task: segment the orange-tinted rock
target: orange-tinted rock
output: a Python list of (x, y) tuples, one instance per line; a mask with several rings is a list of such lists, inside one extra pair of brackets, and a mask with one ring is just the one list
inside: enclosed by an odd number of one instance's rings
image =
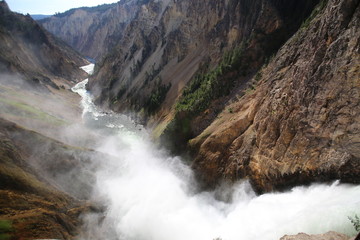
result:
[(345, 182), (360, 183), (360, 160), (358, 139), (360, 135), (360, 59), (359, 50), (360, 24), (359, 17), (360, 13), (358, 1), (329, 1), (322, 13), (318, 14), (308, 27), (303, 27), (281, 48), (270, 64), (262, 69), (262, 78), (255, 91), (230, 105), (231, 109), (236, 109), (232, 115), (224, 111), (202, 134), (190, 141), (192, 146), (200, 146), (193, 166), (207, 185), (213, 185), (222, 179), (234, 180), (247, 176), (259, 192), (285, 188), (298, 184), (304, 184), (316, 181), (330, 181), (338, 178)]

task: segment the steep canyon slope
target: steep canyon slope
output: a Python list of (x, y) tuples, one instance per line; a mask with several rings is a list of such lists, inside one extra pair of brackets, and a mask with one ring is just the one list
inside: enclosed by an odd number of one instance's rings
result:
[[(252, 1), (240, 0), (196, 2), (183, 0), (175, 1), (134, 1), (134, 15), (126, 23), (119, 21), (123, 31), (107, 54), (98, 62), (95, 73), (90, 80), (89, 87), (96, 99), (97, 103), (116, 111), (132, 112), (149, 126), (154, 128), (154, 135), (176, 153), (189, 150), (194, 159), (193, 166), (206, 186), (213, 186), (222, 180), (234, 180), (245, 177), (249, 178), (258, 191), (268, 191), (316, 181), (325, 181), (339, 178), (347, 182), (359, 182), (358, 124), (359, 36), (359, 0), (299, 1)], [(75, 40), (80, 35), (72, 35)]]
[[(84, 54), (98, 60), (95, 74), (90, 78), (89, 87), (99, 104), (106, 108), (132, 113), (154, 130), (154, 135), (174, 152), (191, 154), (192, 164), (203, 187), (213, 187), (222, 182), (248, 178), (258, 193), (285, 189), (295, 185), (339, 179), (345, 182), (360, 183), (360, 7), (360, 0), (325, 0), (321, 1), (303, 0), (212, 0), (201, 2), (189, 0), (129, 0), (93, 8), (75, 9), (43, 21), (42, 24)], [(71, 126), (79, 118), (78, 98), (69, 91), (70, 86), (86, 76), (78, 67), (88, 63), (63, 43), (53, 37), (29, 17), (12, 13), (4, 1), (0, 3), (0, 220), (12, 221), (17, 238), (34, 239), (71, 239), (79, 233), (80, 215), (85, 212), (102, 210), (84, 202), (89, 196), (95, 179), (91, 174), (97, 163), (92, 158), (96, 153), (85, 146), (66, 139), (66, 131), (78, 137), (84, 137), (79, 125)], [(96, 225), (103, 220), (102, 215)]]
[[(359, 36), (359, 1), (330, 0), (321, 2), (307, 1), (240, 1), (210, 1), (200, 4), (190, 1), (150, 1), (142, 6), (136, 18), (128, 25), (120, 42), (98, 65), (97, 70), (90, 83), (90, 88), (99, 103), (117, 111), (135, 111), (151, 126), (155, 126), (155, 136), (160, 134), (175, 152), (189, 148), (195, 159), (193, 165), (206, 186), (213, 186), (223, 179), (232, 180), (248, 177), (259, 192), (268, 191), (311, 182), (338, 179), (348, 182), (359, 182), (358, 124)], [(295, 35), (276, 53), (277, 49), (297, 31)], [(264, 62), (270, 63), (261, 68)]]
[[(80, 162), (87, 158), (79, 159), (80, 153), (84, 156), (85, 151), (59, 142), (0, 118), (0, 223), (8, 222), (13, 230), (8, 232), (12, 239), (72, 239), (79, 233), (81, 222), (79, 215), (85, 212), (89, 212), (93, 207), (81, 200), (85, 195), (73, 194), (74, 185), (81, 184), (82, 189), (90, 189), (86, 184), (81, 183), (79, 173)], [(59, 182), (60, 178), (66, 179), (67, 182)]]
[(0, 47), (1, 51), (0, 60), (0, 69), (1, 73), (14, 74), (18, 74), (27, 81), (35, 85), (40, 83), (40, 85), (50, 86), (55, 89), (59, 89), (60, 82), (68, 86), (68, 79), (79, 80), (86, 76), (84, 72), (77, 66), (83, 65), (87, 62), (81, 56), (62, 42), (58, 40), (47, 32), (28, 15), (26, 16), (11, 12), (4, 0), (0, 4)]
[(189, 142), (195, 152), (194, 166), (207, 184), (214, 184), (220, 179), (235, 179), (248, 177), (260, 192), (285, 188), (295, 184), (305, 184), (310, 182), (340, 179), (346, 182), (359, 182), (360, 160), (359, 149), (360, 85), (360, 24), (360, 9), (358, 0), (345, 1), (339, 0), (329, 0), (323, 10), (310, 22), (306, 22), (303, 26), (278, 52), (271, 62), (260, 70), (257, 76), (259, 82), (244, 96), (230, 104), (205, 131)]
[(175, 105), (184, 88), (195, 75), (209, 72), (222, 62), (225, 68), (219, 70), (222, 80), (211, 82), (210, 99), (199, 99), (198, 105), (205, 105), (213, 100), (227, 95), (234, 86), (242, 86), (249, 76), (254, 73), (271, 54), (279, 48), (283, 42), (294, 33), (315, 5), (317, 1), (305, 1), (300, 4), (298, 1), (288, 1), (281, 3), (277, 1), (208, 1), (204, 3), (184, 1), (150, 1), (142, 6), (136, 17), (125, 29), (124, 37), (119, 40), (119, 44), (104, 59), (98, 63), (98, 68), (91, 80), (89, 87), (96, 98), (98, 103), (117, 111), (136, 111), (151, 125), (156, 125), (161, 121), (160, 133), (175, 114)]
[[(72, 120), (78, 113), (69, 110), (66, 117), (60, 115), (66, 112), (63, 104), (57, 104), (63, 101), (68, 102), (72, 105), (77, 104), (78, 99), (75, 95), (70, 93), (70, 88), (77, 82), (86, 78), (87, 74), (78, 67), (89, 63), (86, 60), (63, 42), (57, 39), (43, 28), (35, 21), (31, 17), (11, 12), (4, 0), (0, 4), (0, 46), (1, 52), (0, 57), (1, 95), (0, 102), (2, 109), (0, 116), (36, 131), (41, 131), (45, 134), (49, 128), (45, 128), (46, 122), (53, 122), (50, 124), (53, 128), (54, 123), (59, 125)], [(19, 110), (26, 110), (20, 115)], [(32, 121), (28, 121), (31, 116)]]
[(45, 19), (40, 20), (40, 22), (47, 30), (60, 38), (82, 54), (83, 55), (98, 60), (113, 48), (123, 36), (124, 29), (127, 25), (135, 16), (139, 8), (137, 2), (133, 0), (126, 0), (118, 3), (101, 5), (97, 7), (90, 8), (86, 7), (70, 10), (64, 13), (58, 14)]
[[(116, 110), (134, 110), (138, 112), (143, 112), (144, 118), (157, 113), (156, 119), (164, 118), (173, 108), (174, 103), (186, 85), (196, 72), (202, 72), (210, 70), (221, 61), (225, 52), (230, 55), (236, 53), (234, 57), (238, 57), (243, 48), (247, 49), (244, 59), (237, 59), (235, 65), (250, 65), (231, 73), (240, 72), (243, 76), (252, 73), (290, 36), (294, 33), (301, 23), (310, 13), (318, 1), (304, 1), (300, 3), (296, 1), (281, 2), (277, 1), (233, 1), (211, 1), (204, 3), (196, 3), (189, 1), (123, 1), (113, 5), (75, 9), (42, 21), (43, 26), (86, 55), (92, 56), (98, 59), (98, 70), (90, 83), (90, 87), (97, 98), (97, 102)], [(107, 52), (110, 54), (99, 58)], [(96, 54), (89, 53), (96, 50)], [(224, 78), (234, 78), (228, 76)], [(232, 85), (227, 83), (223, 85)]]
[[(1, 238), (4, 237), (4, 224), (10, 226), (9, 233), (13, 239), (70, 239), (78, 234), (80, 225), (79, 214), (90, 209), (81, 199), (86, 199), (86, 191), (82, 194), (74, 193), (73, 188), (63, 180), (64, 174), (69, 174), (67, 180), (71, 179), (71, 185), (81, 184), (79, 168), (81, 161), (86, 162), (90, 161), (88, 156), (89, 150), (68, 145), (54, 139), (69, 125), (80, 118), (80, 110), (78, 104), (79, 98), (68, 90), (74, 83), (85, 78), (87, 74), (78, 67), (89, 63), (68, 46), (54, 37), (28, 16), (11, 12), (5, 1), (0, 1), (0, 210)], [(89, 189), (89, 185), (83, 184), (81, 189)]]

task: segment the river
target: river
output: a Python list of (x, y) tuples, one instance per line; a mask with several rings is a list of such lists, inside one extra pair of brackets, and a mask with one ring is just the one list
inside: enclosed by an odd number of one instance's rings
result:
[(357, 234), (348, 218), (360, 213), (360, 186), (344, 184), (337, 182), (330, 184), (316, 184), (305, 187), (296, 187), (287, 192), (256, 195), (247, 181), (240, 181), (232, 186), (222, 186), (212, 192), (198, 192), (191, 169), (177, 157), (172, 157), (152, 143), (146, 129), (132, 121), (129, 117), (111, 112), (105, 113), (95, 106), (90, 95), (85, 89), (87, 79), (72, 89), (82, 97), (83, 117), (85, 125), (92, 130), (100, 131), (103, 137), (100, 141), (96, 150), (112, 156), (101, 160), (103, 164), (96, 173), (97, 181), (92, 200), (100, 202), (106, 206), (105, 216), (90, 214), (85, 217), (86, 232), (79, 238), (85, 239), (164, 240), (211, 240), (215, 239), (230, 240), (277, 240), (286, 234), (309, 233), (322, 233), (332, 230), (351, 235)]

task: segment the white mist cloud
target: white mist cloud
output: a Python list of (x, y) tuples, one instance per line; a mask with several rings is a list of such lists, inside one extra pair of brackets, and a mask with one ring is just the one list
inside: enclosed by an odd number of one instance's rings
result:
[(308, 187), (298, 187), (286, 193), (270, 193), (259, 196), (256, 195), (247, 181), (243, 181), (231, 186), (221, 186), (213, 192), (195, 192), (196, 187), (190, 168), (182, 163), (181, 159), (177, 157), (169, 157), (165, 152), (158, 149), (153, 145), (144, 130), (139, 131), (129, 118), (112, 113), (103, 114), (94, 106), (88, 93), (78, 89), (83, 98), (84, 117), (88, 126), (95, 126), (100, 131), (107, 134), (103, 138), (99, 139), (97, 151), (111, 155), (111, 159), (103, 158), (96, 174), (97, 178), (93, 199), (106, 206), (106, 211), (100, 215), (92, 214), (85, 216), (86, 229), (81, 239), (170, 240), (212, 240), (218, 237), (224, 240), (280, 239), (284, 234), (295, 234), (299, 232), (320, 233), (333, 230), (351, 234), (356, 234), (346, 216), (355, 214), (356, 210), (360, 209), (360, 186), (354, 186), (336, 183), (329, 185), (315, 185)]
[[(89, 160), (84, 162), (81, 156), (72, 156), (80, 162), (74, 174), (78, 174), (81, 181), (93, 185), (91, 200), (106, 208), (104, 212), (90, 213), (84, 216), (84, 231), (79, 238), (84, 240), (99, 239), (115, 240), (119, 239), (134, 240), (210, 240), (218, 238), (225, 240), (277, 239), (286, 234), (295, 234), (299, 232), (320, 233), (333, 230), (351, 234), (356, 234), (347, 216), (353, 216), (360, 207), (360, 186), (355, 186), (336, 183), (329, 185), (315, 185), (308, 187), (298, 187), (286, 193), (270, 193), (259, 196), (256, 195), (247, 181), (243, 181), (231, 186), (224, 185), (211, 192), (197, 192), (191, 169), (177, 157), (169, 157), (166, 152), (155, 147), (148, 136), (147, 132), (127, 117), (119, 114), (101, 112), (92, 102), (89, 94), (80, 83), (75, 90), (83, 96), (82, 104), (84, 109), (83, 121), (65, 127), (60, 137), (65, 141), (81, 146), (91, 146), (101, 153), (87, 152)], [(82, 184), (74, 185), (72, 191), (76, 191), (77, 186), (81, 192)], [(65, 181), (69, 175), (65, 173), (59, 181)]]
[[(187, 180), (190, 169), (177, 171), (178, 167), (183, 168), (188, 168), (181, 164), (178, 158), (172, 159), (156, 152), (151, 143), (147, 142), (146, 138), (122, 133), (107, 140), (98, 150), (110, 153), (117, 158), (112, 161), (106, 161), (97, 175), (97, 192), (94, 198), (104, 199), (108, 208), (106, 212), (106, 217), (113, 227), (118, 239), (189, 240), (210, 240), (220, 236), (223, 240), (250, 239), (278, 239), (286, 234), (297, 234), (298, 232), (321, 233), (331, 230), (355, 234), (347, 217), (360, 207), (360, 187), (335, 183), (331, 185), (315, 185), (308, 187), (298, 187), (287, 193), (272, 193), (256, 196), (248, 182), (241, 182), (229, 189), (219, 189), (214, 192), (192, 193), (191, 188), (192, 182)], [(222, 201), (220, 195), (227, 196), (231, 195), (229, 201)], [(85, 239), (97, 239), (89, 236)]]

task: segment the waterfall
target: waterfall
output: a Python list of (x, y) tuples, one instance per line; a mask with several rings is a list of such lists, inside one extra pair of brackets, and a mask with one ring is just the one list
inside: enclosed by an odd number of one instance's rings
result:
[(90, 94), (85, 90), (86, 80), (72, 88), (82, 97), (84, 123), (91, 130), (95, 129), (104, 135), (98, 142), (97, 151), (107, 154), (108, 158), (101, 159), (102, 165), (96, 173), (97, 181), (92, 200), (107, 206), (103, 216), (88, 214), (85, 218), (86, 232), (79, 238), (84, 239), (162, 240), (211, 240), (215, 239), (230, 240), (276, 240), (286, 234), (294, 234), (305, 232), (310, 234), (323, 233), (332, 230), (351, 235), (356, 233), (348, 217), (360, 213), (360, 185), (341, 184), (337, 181), (330, 184), (314, 184), (310, 186), (296, 187), (287, 192), (256, 195), (247, 181), (241, 181), (231, 186), (221, 186), (211, 192), (197, 192), (191, 169), (177, 157), (171, 157), (153, 144), (146, 130), (124, 115), (111, 112), (104, 113), (93, 104)]

